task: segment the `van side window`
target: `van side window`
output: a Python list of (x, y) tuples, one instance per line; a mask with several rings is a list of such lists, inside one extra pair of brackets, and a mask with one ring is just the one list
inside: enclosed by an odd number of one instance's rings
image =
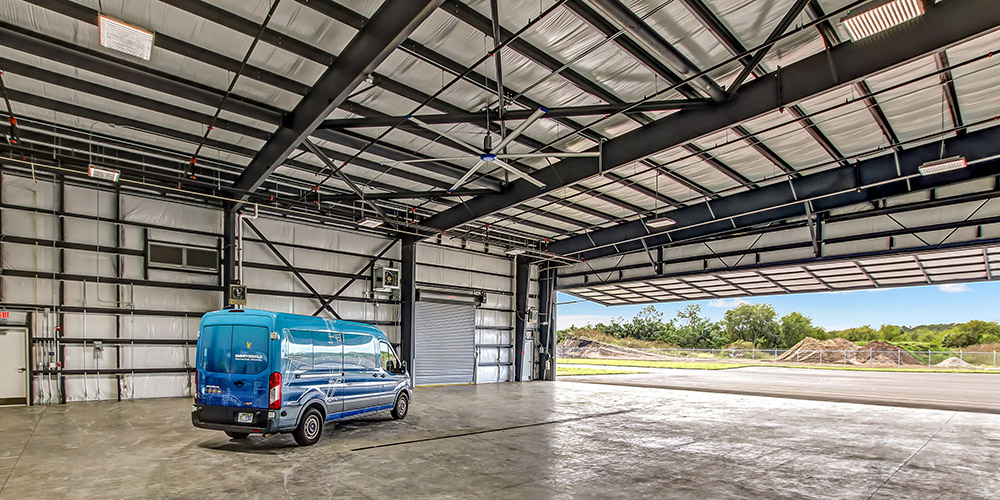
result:
[(344, 333), (344, 364), (345, 370), (351, 369), (358, 370), (375, 370), (377, 366), (376, 357), (376, 346), (374, 337), (368, 335)]
[(313, 360), (314, 368), (318, 370), (341, 372), (342, 368), (342, 344), (340, 340), (340, 334), (325, 332), (315, 332), (313, 335)]
[(382, 370), (392, 373), (394, 368), (399, 365), (397, 359), (391, 347), (386, 342), (379, 342), (380, 348), (381, 364)]
[(287, 337), (287, 344), (286, 359), (291, 370), (311, 370), (313, 366), (313, 341), (311, 332), (295, 331), (289, 331)]

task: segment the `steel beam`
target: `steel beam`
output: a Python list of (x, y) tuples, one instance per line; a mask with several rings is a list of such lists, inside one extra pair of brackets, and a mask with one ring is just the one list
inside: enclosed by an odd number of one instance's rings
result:
[[(85, 48), (0, 21), (0, 45), (4, 45), (13, 49), (72, 66), (202, 104), (215, 107), (220, 104), (222, 93), (218, 90), (207, 86), (186, 81), (177, 77), (134, 62), (119, 59), (108, 54)], [(276, 108), (242, 99), (229, 99), (223, 109), (228, 111), (269, 123), (278, 123), (281, 119), (281, 111)]]
[(619, 25), (637, 41), (670, 65), (673, 69), (683, 77), (693, 77), (692, 85), (697, 88), (700, 92), (704, 92), (714, 100), (719, 101), (725, 99), (725, 92), (713, 81), (705, 75), (696, 76), (699, 72), (692, 62), (665, 40), (633, 12), (618, 0), (590, 0), (591, 4)]
[[(941, 82), (944, 86), (943, 90), (948, 106), (953, 125), (957, 128), (964, 127), (964, 123), (954, 82), (952, 72), (948, 69), (940, 75)], [(946, 51), (942, 51), (935, 53), (935, 62), (939, 70), (948, 68), (950, 65)], [(964, 128), (958, 133), (966, 133)]]
[[(864, 101), (873, 119), (875, 120), (889, 144), (899, 144), (899, 139), (877, 101), (875, 97), (871, 95), (872, 91), (868, 84), (863, 80), (856, 83), (855, 86), (858, 92), (865, 96)], [(902, 148), (894, 147), (898, 151)]]
[[(705, 106), (707, 102), (703, 99), (688, 99), (684, 100), (673, 100), (651, 101), (638, 104), (634, 103), (589, 105), (549, 108), (544, 117), (551, 118), (594, 116), (613, 114), (629, 108), (636, 112), (661, 111), (696, 108)], [(336, 130), (341, 129), (393, 126), (406, 118), (401, 116), (377, 116), (379, 117), (347, 118), (325, 120), (319, 128)], [(430, 124), (444, 124), (467, 123), (483, 126), (487, 121), (487, 112), (446, 112), (445, 113), (418, 115), (414, 117), (422, 122)], [(504, 111), (504, 120), (523, 120), (533, 113), (535, 109), (517, 109)], [(490, 120), (495, 119), (496, 113), (492, 111), (489, 115)]]
[(751, 60), (732, 83), (727, 91), (727, 95), (731, 97), (736, 94), (746, 79), (763, 59), (772, 47), (772, 42), (776, 41), (792, 24), (809, 2), (809, 0), (797, 0), (792, 6), (764, 42), (766, 45), (755, 53)]
[[(801, 60), (784, 68), (773, 77), (761, 78), (748, 83), (731, 100), (702, 109), (684, 110), (610, 140), (604, 146), (604, 169), (613, 168), (639, 160), (706, 135), (833, 89), (862, 79), (869, 75), (939, 51), (974, 37), (996, 30), (1000, 25), (1000, 10), (981, 0), (951, 0), (946, 2), (929, 5), (921, 21), (899, 26), (879, 37), (872, 37), (856, 43), (845, 43)], [(449, 209), (430, 218), (424, 223), (432, 227), (445, 230), (538, 196), (538, 189), (526, 182), (515, 181), (498, 194), (481, 196), (468, 201), (458, 208)], [(549, 190), (558, 189), (596, 175), (599, 167), (597, 160), (583, 158), (572, 158), (533, 173), (534, 177), (546, 184)]]
[(344, 102), (352, 91), (415, 29), (433, 12), (443, 0), (388, 0), (381, 5), (368, 24), (352, 38), (341, 54), (318, 80), (292, 111), (284, 117), (283, 124), (248, 165), (233, 187), (245, 191), (255, 191), (264, 181), (322, 122), (330, 113)]
[[(677, 222), (671, 229), (651, 234), (641, 220), (551, 243), (548, 250), (561, 255), (578, 255), (588, 259), (619, 253), (641, 251), (642, 247), (637, 240), (644, 237), (651, 246), (713, 234), (806, 215), (803, 203), (811, 198), (814, 212), (822, 212), (856, 203), (869, 202), (915, 191), (926, 190), (959, 182), (1000, 174), (1000, 159), (986, 160), (1000, 153), (1000, 126), (944, 140), (944, 148), (950, 155), (960, 155), (975, 163), (964, 169), (928, 176), (918, 176), (918, 167), (924, 163), (939, 158), (941, 143), (937, 142), (905, 150), (898, 154), (899, 173), (894, 155), (884, 155), (857, 163), (762, 187), (756, 190), (742, 193), (672, 211), (669, 216)], [(901, 175), (912, 177), (907, 180), (899, 180)]]

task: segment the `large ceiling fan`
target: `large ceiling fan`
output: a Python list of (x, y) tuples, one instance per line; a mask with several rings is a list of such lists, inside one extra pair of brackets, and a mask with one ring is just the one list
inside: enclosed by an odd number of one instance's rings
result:
[(512, 142), (537, 120), (541, 118), (549, 111), (545, 108), (541, 107), (531, 114), (515, 129), (494, 147), (489, 133), (485, 134), (482, 150), (455, 136), (450, 133), (431, 128), (428, 124), (412, 116), (407, 117), (409, 121), (420, 127), (440, 135), (462, 146), (469, 151), (470, 155), (455, 157), (442, 157), (400, 161), (395, 163), (410, 163), (459, 160), (473, 158), (480, 160), (448, 189), (451, 193), (460, 187), (486, 163), (492, 163), (541, 189), (545, 189), (546, 185), (537, 179), (505, 162), (506, 159), (543, 158), (598, 157), (601, 152), (551, 153), (502, 153), (505, 147)]

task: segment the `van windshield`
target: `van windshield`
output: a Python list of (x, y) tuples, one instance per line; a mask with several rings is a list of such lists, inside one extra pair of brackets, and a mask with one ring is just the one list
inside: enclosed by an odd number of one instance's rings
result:
[(258, 326), (236, 325), (212, 325), (204, 328), (201, 334), (201, 368), (208, 372), (242, 374), (257, 374), (262, 372), (268, 367), (268, 341), (269, 337), (267, 328)]

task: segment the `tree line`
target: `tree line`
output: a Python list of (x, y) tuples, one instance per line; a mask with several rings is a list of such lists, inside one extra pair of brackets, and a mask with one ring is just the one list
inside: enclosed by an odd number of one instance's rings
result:
[(675, 318), (665, 321), (661, 312), (651, 305), (641, 310), (630, 320), (619, 317), (605, 323), (578, 328), (574, 326), (559, 332), (561, 338), (568, 334), (582, 335), (584, 331), (592, 330), (621, 339), (631, 339), (663, 343), (685, 348), (751, 348), (772, 349), (792, 347), (807, 336), (819, 339), (844, 338), (856, 343), (865, 343), (873, 341), (886, 341), (912, 349), (927, 349), (960, 348), (977, 344), (1000, 342), (1000, 323), (975, 320), (959, 324), (923, 325), (912, 327), (885, 324), (876, 329), (869, 325), (841, 330), (829, 331), (813, 324), (810, 318), (798, 312), (791, 312), (779, 317), (771, 304), (741, 304), (726, 311), (721, 321), (713, 321), (703, 316), (699, 305), (691, 304), (677, 312)]

